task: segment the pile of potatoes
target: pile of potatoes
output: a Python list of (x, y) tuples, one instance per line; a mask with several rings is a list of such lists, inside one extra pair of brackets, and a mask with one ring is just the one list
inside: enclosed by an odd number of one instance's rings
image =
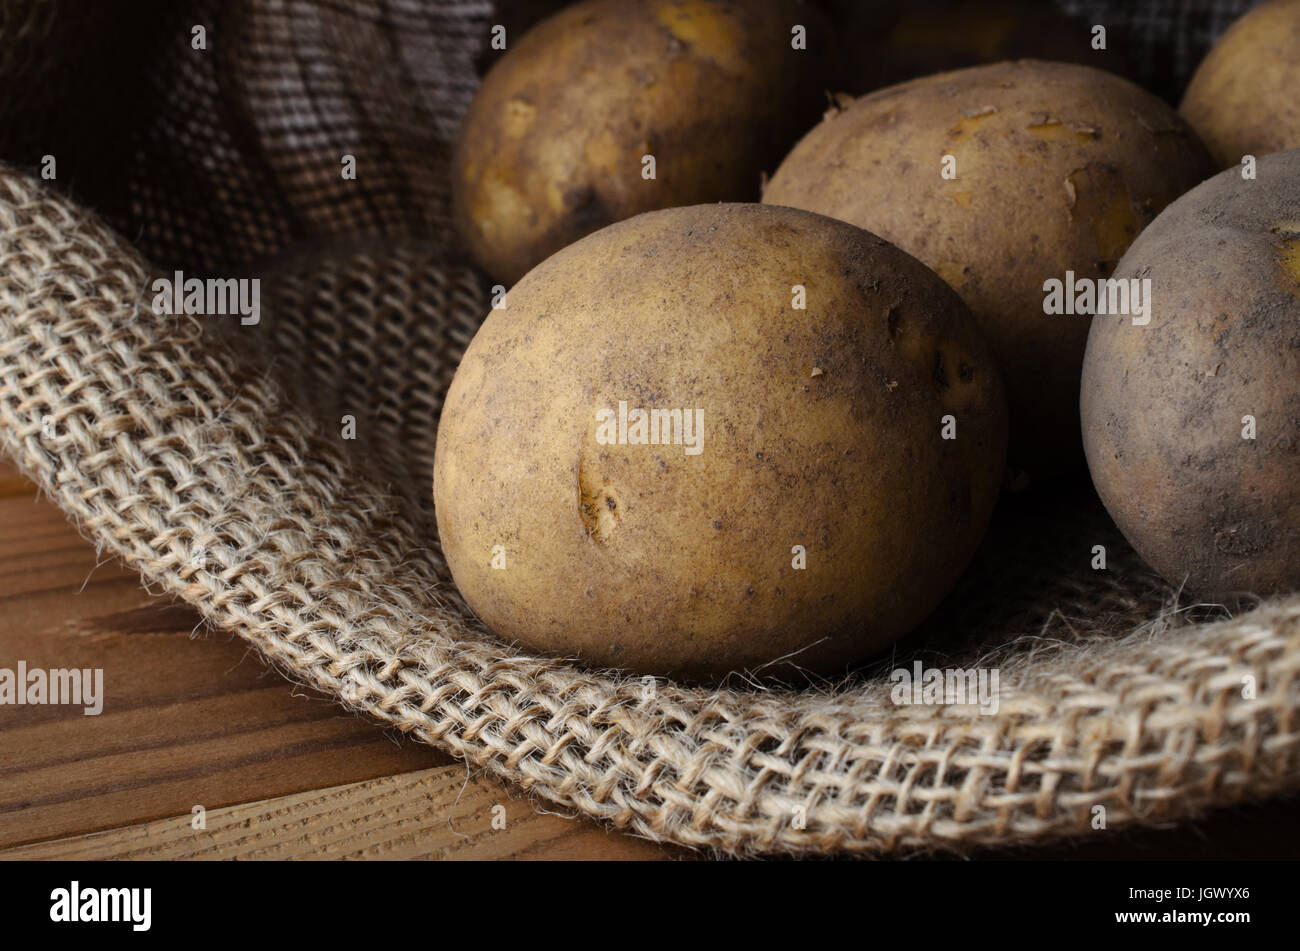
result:
[(852, 72), (835, 5), (776, 0), (582, 0), (505, 39), (467, 115), (454, 165), (453, 216), (466, 250), (503, 289), (463, 358), (441, 415), (432, 483), (442, 550), (464, 600), (497, 634), (526, 648), (637, 672), (688, 677), (833, 675), (887, 647), (930, 615), (974, 556), (1002, 492), (1047, 492), (1087, 464), (1101, 498), (1137, 551), (1168, 580), (1205, 599), (1300, 589), (1300, 401), (1300, 0), (1274, 0), (1243, 17), (1203, 63), (1179, 111), (1071, 47), (1075, 62), (1003, 61), (939, 72), (852, 97), (826, 94)]

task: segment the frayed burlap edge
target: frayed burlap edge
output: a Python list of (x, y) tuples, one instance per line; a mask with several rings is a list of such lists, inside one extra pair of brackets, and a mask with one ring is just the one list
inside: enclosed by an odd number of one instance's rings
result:
[[(1103, 806), (1108, 829), (1195, 816), (1210, 807), (1300, 787), (1300, 596), (1276, 600), (1236, 619), (1163, 631), (1149, 619), (1123, 636), (1002, 653), (1000, 707), (994, 716), (966, 706), (895, 706), (883, 678), (838, 690), (708, 690), (628, 679), (512, 652), (471, 621), (425, 531), (429, 520), (398, 495), (381, 492), (286, 402), (276, 381), (256, 375), (201, 333), (197, 319), (155, 316), (143, 294), (151, 273), (135, 252), (93, 218), (29, 180), (0, 166), (0, 445), (101, 549), (125, 559), (148, 583), (192, 603), (213, 625), (243, 636), (287, 675), (560, 806), (653, 839), (734, 854), (868, 852), (1022, 844), (1087, 832)], [(451, 279), (429, 293), (455, 295)]]

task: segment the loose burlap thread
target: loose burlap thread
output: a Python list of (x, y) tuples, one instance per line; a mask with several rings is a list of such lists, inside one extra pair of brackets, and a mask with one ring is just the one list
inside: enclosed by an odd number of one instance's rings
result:
[[(548, 803), (657, 840), (739, 854), (876, 853), (1031, 843), (1091, 831), (1101, 805), (1108, 830), (1197, 816), (1212, 807), (1300, 787), (1300, 596), (1226, 609), (1185, 604), (1127, 548), (1084, 483), (1007, 499), (974, 567), (934, 618), (890, 657), (843, 681), (790, 691), (736, 679), (718, 690), (633, 678), (518, 652), (488, 633), (461, 602), (439, 552), (428, 483), (438, 410), (457, 361), (486, 308), (484, 277), (458, 261), (442, 230), (406, 216), (393, 226), (376, 198), (355, 214), (321, 190), (345, 188), (310, 161), (284, 164), (258, 132), (265, 176), (318, 175), (272, 191), (282, 210), (321, 204), (319, 216), (290, 213), (240, 257), (245, 234), (211, 227), (239, 213), (238, 202), (186, 217), (186, 202), (222, 176), (208, 164), (168, 181), (125, 175), (142, 219), (117, 218), (128, 242), (76, 202), (14, 168), (0, 168), (0, 446), (99, 548), (135, 566), (147, 584), (193, 604), (213, 627), (243, 636), (287, 676), (523, 788)], [(262, 321), (154, 314), (148, 288), (154, 273), (139, 247), (165, 267), (257, 266), (264, 290)], [(998, 667), (1001, 702), (992, 716), (972, 706), (895, 705), (887, 672), (918, 659), (929, 665)], [(358, 50), (367, 45), (350, 9), (269, 1), (234, 5), (225, 37), (322, 36), (334, 20)], [(371, 195), (424, 194), (435, 226), (438, 181), (398, 151)], [(440, 78), (453, 62), (467, 69), (474, 53), (448, 40), (433, 74), (414, 80), (423, 94), (461, 105), (473, 82)], [(361, 6), (373, 31), (424, 17), (436, 31), (438, 11), (413, 2)], [(356, 139), (364, 161), (369, 135), (400, 135), (400, 121), (389, 120)], [(356, 414), (358, 441), (340, 440), (339, 416)], [(1093, 544), (1107, 546), (1107, 570), (1090, 568)], [(249, 149), (227, 122), (234, 163)], [(462, 17), (434, 37), (464, 36), (467, 22)], [(434, 123), (436, 144), (445, 150), (450, 122)], [(257, 87), (258, 108), (269, 110), (273, 92)], [(312, 28), (295, 34), (287, 24), (306, 15)], [(240, 83), (253, 88), (260, 73), (249, 68)], [(111, 216), (118, 206), (91, 196)]]

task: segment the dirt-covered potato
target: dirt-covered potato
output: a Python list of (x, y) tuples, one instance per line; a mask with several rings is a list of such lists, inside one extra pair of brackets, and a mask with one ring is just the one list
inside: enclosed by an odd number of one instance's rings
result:
[(1079, 376), (1089, 317), (1045, 314), (1045, 281), (1107, 277), (1134, 237), (1165, 205), (1210, 174), (1209, 156), (1189, 128), (1167, 105), (1120, 77), (1084, 66), (1020, 60), (922, 78), (865, 96), (830, 114), (803, 138), (775, 173), (764, 195), (764, 203), (792, 206), (840, 218), (888, 239), (932, 267), (959, 292), (978, 318), (1002, 366), (1011, 409), (1011, 466), (1035, 477), (1082, 464), (1077, 405)]
[(556, 250), (605, 225), (647, 210), (701, 202), (758, 200), (761, 174), (772, 169), (796, 138), (816, 120), (825, 101), (820, 78), (830, 63), (823, 21), (813, 8), (780, 0), (586, 0), (547, 18), (509, 46), (485, 79), (468, 112), (453, 164), (453, 211), (458, 230), (476, 260), (495, 277), (510, 284)]
[(1240, 162), (1244, 155), (1260, 155), (1300, 147), (1300, 0), (1270, 0), (1245, 13), (1218, 41), (1194, 73), (1179, 110), (1205, 141), (1220, 169)]
[(987, 525), (1004, 463), (1006, 413), (999, 375), (986, 345), (959, 297), (919, 262), (873, 235), (823, 216), (753, 204), (714, 204), (651, 212), (612, 226), (567, 247), (528, 274), (487, 318), (463, 358), (446, 399), (436, 446), (433, 485), (441, 543), (456, 583), (470, 606), (500, 635), (537, 649), (645, 672), (702, 676), (768, 664), (790, 654), (790, 665), (827, 672), (882, 648), (928, 615), (969, 560)]
[(1203, 598), (1223, 598), (1235, 592), (1270, 593), (1300, 589), (1300, 149), (1259, 158), (1257, 181), (1244, 179), (1238, 169), (1226, 170), (1169, 206), (1140, 236), (1119, 264), (1115, 278), (1150, 280), (1153, 306), (1149, 324), (1099, 317), (1093, 321), (1083, 371), (1081, 403), (1085, 447), (1094, 482), (1111, 515), (1138, 552), (1166, 579)]

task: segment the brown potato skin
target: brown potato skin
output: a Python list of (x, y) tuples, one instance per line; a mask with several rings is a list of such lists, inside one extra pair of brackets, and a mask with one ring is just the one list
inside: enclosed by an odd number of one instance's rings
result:
[[(825, 103), (821, 77), (830, 68), (824, 22), (813, 8), (780, 0), (586, 0), (547, 18), (510, 45), (486, 77), (468, 111), (453, 163), (453, 219), (465, 244), (483, 269), (509, 285), (553, 252), (610, 223), (648, 210), (702, 202), (758, 200), (761, 175), (771, 170), (798, 136), (815, 121)], [(791, 49), (791, 28), (797, 23), (807, 27), (808, 49)], [(642, 156), (655, 155), (656, 178), (642, 178)]]
[(1300, 147), (1300, 0), (1272, 0), (1249, 10), (1219, 39), (1196, 70), (1180, 105), (1180, 112), (1199, 133), (1220, 169), (1239, 163), (1244, 155), (1261, 155)]
[[(1300, 150), (1260, 157), (1257, 181), (1243, 180), (1238, 169), (1227, 169), (1174, 203), (1132, 244), (1115, 276), (1150, 278), (1153, 311), (1150, 323), (1139, 327), (1124, 319), (1098, 317), (1093, 321), (1082, 376), (1081, 404), (1085, 449), (1095, 485), (1109, 512), (1132, 545), (1163, 578), (1204, 599), (1225, 600), (1242, 591), (1263, 595), (1300, 589)], [(1241, 437), (1246, 414), (1256, 417), (1256, 440)]]
[[(1190, 129), (1167, 105), (1119, 76), (1087, 67), (1027, 60), (973, 68), (918, 79), (862, 97), (827, 118), (804, 137), (778, 169), (764, 193), (764, 203), (802, 208), (842, 219), (884, 237), (930, 266), (954, 287), (974, 312), (1001, 363), (1011, 411), (1010, 465), (1037, 478), (1083, 464), (1077, 409), (1079, 373), (1087, 335), (1087, 316), (1045, 316), (1043, 282), (1073, 269), (1077, 277), (1106, 277), (1137, 233), (1168, 203), (1212, 172), (1207, 154)], [(956, 158), (956, 179), (944, 180), (940, 173), (943, 155)]]
[[(716, 204), (651, 212), (607, 228), (557, 253), (509, 292), (506, 309), (491, 312), (466, 352), (446, 399), (436, 445), (433, 486), (442, 549), (464, 599), (497, 634), (537, 650), (652, 674), (705, 677), (766, 664), (798, 650), (794, 664), (770, 666), (765, 672), (832, 671), (881, 649), (928, 615), (968, 562), (986, 528), (1005, 461), (1005, 396), (988, 348), (959, 298), (919, 262), (871, 234), (822, 216), (753, 204)], [(595, 412), (620, 400), (645, 408), (700, 408), (706, 413), (704, 451), (689, 457), (682, 446), (605, 445), (595, 439)], [(957, 440), (940, 439), (944, 414), (957, 418)], [(507, 569), (490, 568), (492, 545), (507, 550)], [(795, 284), (806, 286), (807, 308), (791, 308)], [(792, 568), (795, 545), (806, 547), (807, 568)]]

